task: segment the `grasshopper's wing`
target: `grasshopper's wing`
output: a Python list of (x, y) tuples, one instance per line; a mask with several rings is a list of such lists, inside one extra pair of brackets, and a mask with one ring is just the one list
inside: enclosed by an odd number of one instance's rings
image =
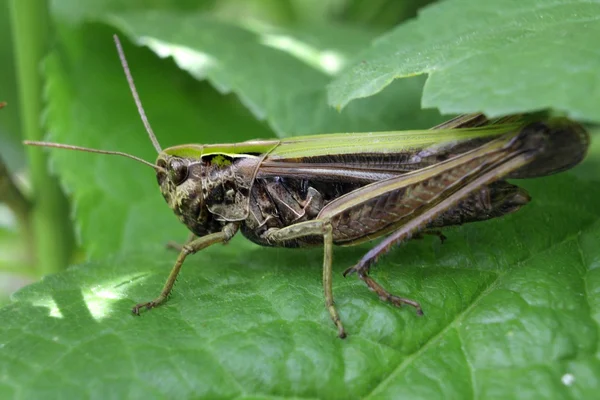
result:
[(524, 166), (533, 160), (543, 146), (545, 131), (524, 129), (519, 136), (508, 134), (485, 144), (473, 150), (421, 170), (364, 186), (336, 199), (325, 206), (320, 212), (317, 218), (331, 221), (334, 231), (334, 242), (341, 245), (351, 245), (370, 240), (401, 229), (404, 235), (400, 240), (406, 239), (479, 188), (489, 184)]
[(489, 125), (498, 125), (502, 124), (522, 122), (528, 118), (524, 115), (518, 114), (492, 119), (488, 119), (484, 114), (478, 113), (473, 114), (463, 114), (442, 123), (430, 129), (439, 130), (463, 128), (472, 128), (481, 127)]
[(317, 179), (347, 182), (368, 183), (386, 179), (429, 166), (478, 147), (503, 134), (510, 132), (518, 132), (524, 125), (524, 120), (520, 116), (491, 121), (487, 120), (481, 114), (458, 117), (431, 130), (396, 131), (363, 133), (331, 134), (299, 137), (283, 140), (268, 153), (258, 172), (258, 177), (293, 177), (303, 179)]
[(293, 137), (280, 141), (278, 146), (268, 153), (267, 160), (302, 160), (333, 155), (378, 153), (384, 154), (415, 151), (430, 147), (477, 139), (491, 138), (522, 127), (526, 121), (520, 117), (505, 118), (489, 121), (479, 114), (460, 117), (428, 130), (416, 130), (327, 134)]

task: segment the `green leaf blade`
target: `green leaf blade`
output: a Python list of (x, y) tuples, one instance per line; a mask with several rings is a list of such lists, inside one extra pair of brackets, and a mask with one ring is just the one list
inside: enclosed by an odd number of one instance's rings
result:
[(592, 39), (600, 34), (600, 3), (574, 0), (541, 3), (535, 0), (516, 2), (508, 0), (491, 3), (483, 3), (472, 0), (455, 0), (437, 4), (422, 10), (418, 18), (397, 28), (376, 41), (372, 47), (360, 55), (365, 61), (356, 64), (340, 75), (329, 87), (329, 103), (339, 108), (346, 106), (351, 100), (374, 95), (397, 78), (425, 74), (429, 75), (424, 91), (422, 103), (424, 107), (436, 107), (443, 113), (459, 113), (482, 112), (489, 116), (551, 108), (561, 111), (574, 118), (598, 122), (597, 110), (600, 99), (596, 72), (600, 66), (600, 59), (595, 52), (595, 45)]
[(237, 237), (229, 246), (208, 249), (188, 259), (171, 298), (165, 305), (136, 317), (130, 314), (132, 304), (152, 298), (161, 288), (175, 255), (160, 249), (130, 253), (75, 267), (24, 289), (15, 296), (15, 303), (1, 309), (0, 345), (0, 384), (8, 395), (15, 381), (27, 386), (26, 397), (39, 397), (48, 381), (63, 382), (64, 391), (101, 396), (171, 398), (262, 396), (339, 398), (440, 397), (472, 398), (532, 394), (546, 398), (589, 396), (600, 388), (597, 376), (600, 363), (597, 358), (600, 280), (595, 278), (600, 253), (597, 246), (600, 234), (596, 184), (592, 181), (578, 181), (567, 175), (523, 182), (535, 200), (522, 211), (500, 220), (470, 225), (447, 232), (449, 239), (443, 246), (434, 237), (408, 243), (381, 260), (373, 270), (373, 277), (394, 293), (416, 299), (422, 303), (426, 316), (418, 318), (411, 309), (397, 309), (379, 300), (357, 279), (342, 279), (340, 273), (364, 254), (368, 246), (335, 250), (334, 291), (336, 302), (350, 337), (340, 341), (323, 305), (321, 278), (321, 250), (263, 249)]
[[(427, 127), (422, 121), (440, 121), (435, 112), (420, 113), (417, 100), (422, 87), (422, 81), (407, 82), (395, 86), (386, 92), (385, 98), (366, 101), (341, 114), (326, 105), (326, 86), (332, 78), (374, 35), (366, 31), (346, 29), (329, 26), (308, 36), (304, 31), (249, 24), (238, 25), (198, 13), (183, 14), (146, 11), (115, 13), (101, 19), (126, 33), (131, 39), (148, 47), (161, 56), (172, 56), (179, 66), (197, 79), (206, 79), (222, 93), (234, 92), (246, 107), (259, 119), (265, 119), (271, 128), (280, 136), (331, 132), (384, 130), (393, 123), (406, 127)], [(354, 40), (341, 43), (339, 38), (343, 33)], [(396, 98), (396, 107), (391, 108), (387, 100)]]

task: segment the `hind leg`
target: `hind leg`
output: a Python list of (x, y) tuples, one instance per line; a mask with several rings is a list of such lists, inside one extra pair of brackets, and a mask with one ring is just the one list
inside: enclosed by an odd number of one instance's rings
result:
[(401, 307), (403, 305), (408, 305), (415, 308), (417, 315), (423, 315), (422, 309), (419, 303), (413, 300), (397, 296), (392, 294), (385, 289), (377, 282), (369, 276), (369, 266), (358, 267), (356, 266), (348, 269), (344, 272), (344, 276), (354, 273), (356, 273), (358, 278), (362, 280), (368, 286), (370, 290), (376, 293), (381, 300), (388, 302), (397, 307)]

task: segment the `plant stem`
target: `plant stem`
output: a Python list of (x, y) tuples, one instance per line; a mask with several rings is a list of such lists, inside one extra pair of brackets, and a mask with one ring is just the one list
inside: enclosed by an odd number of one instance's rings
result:
[[(23, 137), (30, 140), (42, 140), (43, 134), (41, 119), (43, 108), (43, 90), (44, 84), (41, 72), (41, 63), (48, 50), (49, 24), (48, 6), (46, 1), (34, 0), (11, 0), (10, 4), (15, 54), (17, 78), (19, 83), (19, 89)], [(48, 162), (46, 154), (39, 148), (29, 147), (28, 151), (30, 172), (33, 194), (33, 208), (31, 213), (35, 256), (40, 276), (62, 270), (68, 265), (74, 246), (73, 231), (69, 216), (68, 203), (55, 177), (50, 175), (47, 168)]]
[[(21, 231), (21, 237), (25, 244), (29, 243), (33, 241), (33, 234), (31, 228), (31, 205), (28, 199), (23, 194), (12, 178), (8, 169), (0, 157), (0, 203), (5, 203), (13, 213), (18, 222), (19, 227)], [(32, 262), (30, 255), (28, 255), (28, 261)]]

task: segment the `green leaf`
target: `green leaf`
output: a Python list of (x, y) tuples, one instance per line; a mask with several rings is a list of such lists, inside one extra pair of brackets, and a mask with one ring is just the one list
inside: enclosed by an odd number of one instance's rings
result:
[(581, 180), (571, 173), (523, 183), (535, 200), (522, 211), (501, 219), (450, 230), (445, 245), (431, 237), (402, 246), (378, 263), (372, 275), (390, 290), (421, 302), (426, 316), (418, 318), (412, 309), (397, 309), (380, 301), (356, 278), (341, 279), (340, 273), (368, 250), (368, 246), (335, 250), (335, 301), (350, 337), (339, 340), (323, 304), (320, 272), (321, 250), (263, 249), (239, 238), (227, 246), (215, 246), (192, 257), (186, 262), (169, 303), (135, 318), (130, 313), (130, 307), (157, 294), (176, 255), (157, 246), (154, 250), (134, 252), (75, 267), (18, 292), (12, 305), (0, 309), (0, 397), (20, 399), (48, 397), (185, 398), (279, 397), (328, 398), (593, 398), (600, 388), (600, 361), (598, 357), (600, 310), (600, 211), (596, 205), (600, 193), (597, 182)]
[(394, 79), (422, 74), (430, 75), (424, 89), (422, 107), (435, 107), (443, 113), (483, 112), (492, 116), (551, 108), (562, 111), (573, 118), (599, 122), (600, 92), (600, 55), (597, 51), (596, 38), (600, 36), (600, 3), (596, 1), (567, 0), (553, 1), (525, 0), (521, 1), (505, 0), (486, 2), (475, 0), (448, 0), (423, 9), (417, 19), (400, 26), (380, 38), (367, 50), (360, 55), (362, 61), (349, 68), (332, 83), (329, 89), (329, 103), (339, 108), (346, 106), (351, 100), (374, 95), (390, 84)]
[(223, 93), (234, 92), (259, 119), (265, 119), (277, 134), (284, 136), (315, 133), (382, 130), (400, 127), (404, 128), (427, 127), (433, 121), (441, 120), (435, 112), (420, 112), (417, 100), (424, 81), (419, 79), (392, 86), (382, 97), (361, 101), (342, 114), (328, 107), (326, 100), (326, 86), (332, 78), (372, 37), (368, 32), (333, 26), (312, 29), (310, 35), (303, 29), (296, 30), (249, 24), (238, 26), (201, 14), (186, 14), (150, 11), (113, 14), (101, 19), (122, 30), (138, 43), (146, 45), (160, 55), (173, 57), (180, 67), (199, 79), (207, 79)]
[(183, 12), (190, 12), (202, 10), (207, 10), (213, 7), (219, 0), (204, 0), (200, 1), (194, 0), (154, 0), (150, 1), (146, 0), (105, 0), (83, 1), (61, 0), (49, 0), (50, 6), (55, 17), (62, 22), (66, 22), (79, 24), (88, 19), (101, 14), (109, 12), (134, 10), (141, 9), (168, 10), (172, 11), (177, 10)]

